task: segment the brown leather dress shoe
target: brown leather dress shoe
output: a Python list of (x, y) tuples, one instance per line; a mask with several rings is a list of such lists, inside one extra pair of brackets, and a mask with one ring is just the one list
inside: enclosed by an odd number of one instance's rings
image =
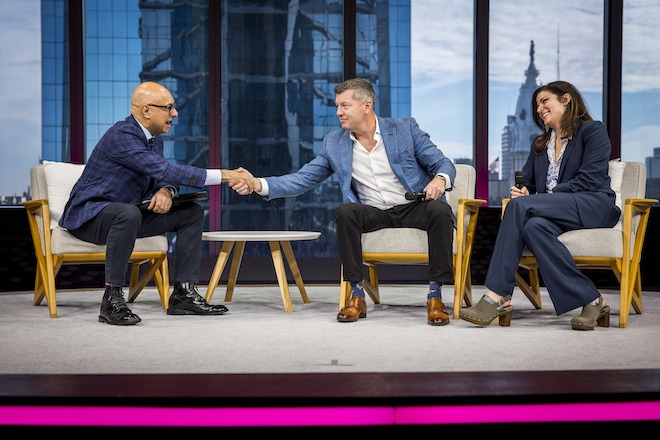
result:
[(438, 298), (432, 298), (427, 301), (428, 325), (439, 326), (445, 325), (449, 323), (449, 316), (446, 312), (443, 302)]
[(367, 308), (366, 301), (358, 296), (352, 296), (346, 306), (341, 309), (337, 316), (337, 320), (340, 322), (354, 322), (361, 318), (366, 318), (367, 314)]

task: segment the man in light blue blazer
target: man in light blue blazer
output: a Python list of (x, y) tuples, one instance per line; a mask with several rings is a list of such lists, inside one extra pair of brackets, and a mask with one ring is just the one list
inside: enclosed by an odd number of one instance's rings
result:
[[(453, 282), (452, 247), (454, 216), (444, 194), (451, 189), (456, 173), (454, 165), (419, 127), (414, 118), (395, 119), (378, 117), (374, 111), (376, 97), (373, 87), (367, 79), (357, 78), (347, 80), (335, 87), (337, 114), (342, 128), (325, 135), (322, 152), (296, 172), (278, 177), (255, 178), (253, 184), (256, 192), (267, 200), (299, 195), (316, 187), (335, 172), (338, 176), (344, 202), (336, 210), (336, 222), (339, 254), (344, 268), (344, 280), (351, 283), (351, 298), (336, 316), (339, 322), (354, 322), (367, 316), (363, 278), (361, 234), (387, 227), (412, 227), (427, 231), (429, 243), (429, 290), (427, 294), (428, 324), (433, 325), (444, 325), (450, 322), (441, 298), (441, 284)], [(240, 183), (232, 187), (240, 194), (247, 195), (251, 192), (247, 185)], [(406, 199), (412, 192), (414, 200)]]

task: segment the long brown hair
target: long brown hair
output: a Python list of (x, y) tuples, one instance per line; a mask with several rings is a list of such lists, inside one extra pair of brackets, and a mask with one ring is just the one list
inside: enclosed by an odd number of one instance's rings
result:
[[(569, 94), (572, 99), (568, 102), (565, 112), (562, 117), (560, 123), (562, 134), (567, 137), (571, 137), (574, 133), (577, 127), (578, 121), (591, 121), (593, 119), (589, 112), (582, 96), (576, 88), (570, 83), (563, 81), (555, 81), (538, 87), (533, 94), (532, 99), (532, 110), (538, 107), (536, 100), (538, 94), (543, 91), (547, 91), (557, 96), (558, 102), (565, 102), (564, 94)], [(533, 119), (535, 124), (543, 133), (535, 139), (533, 148), (535, 152), (539, 153), (545, 150), (548, 142), (551, 136), (551, 130), (544, 123), (540, 115), (536, 111), (532, 111)]]

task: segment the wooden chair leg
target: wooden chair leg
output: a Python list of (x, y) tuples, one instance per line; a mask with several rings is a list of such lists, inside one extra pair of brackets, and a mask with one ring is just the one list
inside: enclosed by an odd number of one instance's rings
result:
[(160, 278), (161, 283), (157, 283), (159, 286), (159, 293), (164, 310), (167, 311), (170, 295), (169, 268), (167, 254), (161, 264), (159, 269), (156, 273), (157, 278), (156, 279)]
[(534, 306), (537, 309), (541, 309), (542, 305), (540, 291), (540, 283), (538, 275), (538, 268), (528, 268), (530, 280), (529, 285), (517, 271), (515, 275), (515, 280), (516, 284)]
[(470, 270), (469, 268), (467, 272), (465, 275), (466, 277), (464, 285), (464, 291), (463, 300), (465, 304), (467, 307), (471, 307), (473, 305), (472, 292), (472, 286), (471, 281)]
[(379, 289), (379, 283), (377, 269), (376, 265), (369, 265), (369, 280), (365, 280), (364, 284), (365, 290), (375, 304), (381, 304)]
[[(370, 266), (370, 280), (364, 280), (364, 286), (366, 292), (375, 304), (380, 304), (380, 297), (378, 287), (378, 278), (375, 266)], [(339, 310), (345, 306), (350, 297), (351, 284), (343, 279), (343, 266), (342, 264), (340, 275), (340, 293)]]
[(58, 270), (61, 265), (61, 262), (58, 267), (57, 263), (49, 258), (46, 258), (46, 272), (44, 282), (44, 287), (47, 304), (49, 312), (51, 318), (57, 318), (56, 290), (55, 283), (55, 277)]
[(45, 279), (46, 275), (45, 263), (42, 265), (38, 263), (35, 278), (35, 285), (34, 292), (33, 305), (37, 306), (40, 305), (45, 297), (46, 290)]

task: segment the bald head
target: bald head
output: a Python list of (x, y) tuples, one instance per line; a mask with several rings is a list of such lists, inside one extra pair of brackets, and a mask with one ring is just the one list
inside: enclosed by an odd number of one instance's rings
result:
[(152, 82), (144, 82), (138, 85), (133, 93), (131, 101), (131, 112), (134, 116), (137, 109), (138, 113), (143, 105), (152, 104), (161, 104), (169, 102), (173, 102), (172, 96), (168, 89), (158, 83)]
[(174, 100), (171, 93), (166, 87), (154, 82), (143, 82), (137, 86), (133, 93), (131, 101), (131, 114), (154, 135), (162, 134), (168, 131), (171, 125), (172, 118), (178, 114), (175, 108), (168, 112), (165, 107), (174, 105)]

